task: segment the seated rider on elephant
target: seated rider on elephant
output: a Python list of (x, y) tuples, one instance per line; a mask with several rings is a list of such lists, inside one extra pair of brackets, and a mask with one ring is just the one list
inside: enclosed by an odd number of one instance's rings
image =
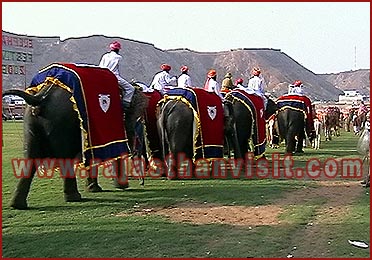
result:
[[(245, 88), (243, 85), (238, 86), (243, 88), (248, 94), (253, 94), (257, 96), (262, 97), (261, 98), (263, 102), (264, 111), (266, 110), (268, 101), (266, 95), (265, 97), (265, 92), (266, 84), (264, 79), (261, 74), (261, 71), (259, 67), (254, 67), (251, 72), (253, 76), (249, 79), (248, 84)], [(263, 123), (267, 124), (265, 123), (267, 122), (258, 120), (257, 122), (257, 126), (259, 129), (263, 126), (258, 125), (262, 123)], [(267, 127), (265, 125), (263, 128)], [(244, 81), (240, 82), (243, 83), (243, 82)]]
[(99, 65), (99, 67), (107, 68), (115, 75), (118, 80), (119, 87), (121, 88), (122, 92), (122, 99), (124, 111), (130, 107), (130, 105), (134, 92), (134, 86), (128, 82), (122, 77), (121, 76), (119, 70), (119, 64), (122, 59), (123, 59), (121, 55), (119, 53), (120, 48), (121, 50), (121, 45), (118, 41), (114, 41), (109, 45), (110, 51), (110, 52), (104, 54), (101, 58)]
[(177, 83), (179, 88), (182, 87), (192, 87), (192, 82), (191, 78), (188, 74), (189, 68), (185, 65), (180, 68), (181, 74), (178, 78)]
[(150, 88), (157, 90), (163, 95), (166, 93), (165, 88), (168, 86), (176, 85), (177, 83), (177, 79), (175, 76), (171, 77), (169, 73), (170, 69), (171, 71), (171, 66), (167, 64), (163, 64), (160, 66), (161, 70), (160, 72), (156, 73), (153, 79), (151, 85), (150, 83)]
[(223, 97), (221, 93), (221, 85), (218, 84), (217, 79), (217, 74), (216, 70), (212, 69), (208, 72), (207, 77), (207, 79), (204, 86), (204, 90), (208, 91), (209, 92), (213, 92), (218, 95), (222, 99)]
[(247, 88), (246, 89), (247, 93), (250, 94), (254, 94), (261, 97), (263, 101), (264, 105), (264, 109), (266, 110), (267, 104), (267, 98), (265, 95), (265, 90), (266, 84), (263, 77), (261, 76), (261, 72), (260, 68), (256, 67), (254, 67), (252, 71), (252, 77), (249, 79)]
[(224, 77), (223, 81), (222, 79), (221, 89), (221, 93), (224, 95), (225, 95), (229, 92), (235, 88), (235, 87), (232, 80), (232, 75), (229, 71)]

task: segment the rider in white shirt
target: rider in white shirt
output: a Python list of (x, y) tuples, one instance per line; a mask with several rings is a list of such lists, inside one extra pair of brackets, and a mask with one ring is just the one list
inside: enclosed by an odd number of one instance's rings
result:
[(288, 94), (291, 95), (303, 95), (303, 86), (302, 81), (298, 80), (296, 80), (293, 84), (289, 85), (288, 90)]
[(100, 67), (107, 68), (115, 75), (118, 80), (118, 83), (120, 87), (123, 91), (123, 104), (124, 108), (128, 108), (130, 105), (131, 100), (133, 96), (135, 88), (128, 82), (123, 78), (120, 75), (119, 68), (119, 64), (122, 59), (122, 57), (119, 53), (120, 48), (121, 50), (121, 45), (118, 41), (114, 41), (109, 45), (110, 51), (102, 56), (102, 57), (99, 64)]
[(221, 94), (221, 87), (218, 83), (216, 79), (217, 79), (217, 74), (216, 70), (213, 69), (209, 71), (207, 75), (207, 79), (204, 86), (204, 89), (209, 92), (213, 92), (215, 93), (222, 98), (223, 98)]
[(182, 74), (178, 77), (178, 87), (191, 87), (192, 85), (191, 78), (188, 74), (188, 70), (189, 70), (187, 66), (182, 66), (180, 69)]
[(255, 92), (253, 93), (259, 96), (263, 99), (265, 108), (266, 110), (267, 103), (267, 99), (265, 95), (265, 88), (266, 84), (263, 78), (261, 77), (260, 76), (261, 72), (259, 68), (258, 67), (254, 67), (252, 71), (252, 75), (254, 75), (249, 79), (247, 88), (248, 92)]
[(165, 93), (165, 88), (166, 86), (170, 86), (177, 83), (177, 79), (175, 76), (171, 77), (169, 73), (170, 69), (171, 71), (171, 66), (167, 64), (163, 64), (162, 63), (161, 68), (162, 71), (157, 73), (154, 77), (152, 82), (150, 86), (151, 87), (159, 91), (163, 96)]

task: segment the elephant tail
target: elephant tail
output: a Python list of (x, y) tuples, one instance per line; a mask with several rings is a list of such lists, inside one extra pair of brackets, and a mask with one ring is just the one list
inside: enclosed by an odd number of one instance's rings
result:
[(18, 96), (24, 99), (26, 103), (32, 106), (36, 106), (40, 105), (42, 101), (45, 97), (44, 95), (32, 95), (28, 93), (23, 90), (15, 89), (9, 89), (11, 90), (7, 90), (2, 93), (2, 97), (9, 95), (13, 95)]

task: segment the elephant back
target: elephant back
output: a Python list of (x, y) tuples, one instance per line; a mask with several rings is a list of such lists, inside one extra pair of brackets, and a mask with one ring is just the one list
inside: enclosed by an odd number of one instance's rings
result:
[(111, 71), (94, 65), (61, 63), (54, 63), (40, 70), (38, 74), (34, 76), (31, 82), (31, 87), (26, 90), (34, 93), (42, 90), (46, 87), (52, 85), (71, 93), (72, 97), (70, 99), (71, 105), (76, 112), (81, 123), (80, 125), (83, 142), (82, 152), (83, 156), (83, 162), (87, 166), (92, 160), (103, 160), (120, 157), (121, 155), (129, 152), (123, 118), (123, 111), (121, 103), (120, 91), (116, 77)]
[(194, 118), (196, 132), (194, 134), (194, 159), (205, 158), (223, 158), (224, 130), (224, 111), (221, 98), (214, 93), (212, 93), (200, 88), (173, 88), (168, 90), (164, 97), (164, 101), (171, 100), (177, 100), (187, 105), (192, 111)]

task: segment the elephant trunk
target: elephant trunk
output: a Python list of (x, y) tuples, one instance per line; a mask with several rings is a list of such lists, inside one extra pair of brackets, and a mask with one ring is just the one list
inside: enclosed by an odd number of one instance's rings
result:
[(35, 96), (28, 93), (23, 90), (15, 89), (11, 89), (3, 92), (2, 96), (13, 95), (18, 96), (24, 99), (26, 103), (32, 106), (36, 106), (40, 105), (40, 104), (45, 97), (42, 95)]

